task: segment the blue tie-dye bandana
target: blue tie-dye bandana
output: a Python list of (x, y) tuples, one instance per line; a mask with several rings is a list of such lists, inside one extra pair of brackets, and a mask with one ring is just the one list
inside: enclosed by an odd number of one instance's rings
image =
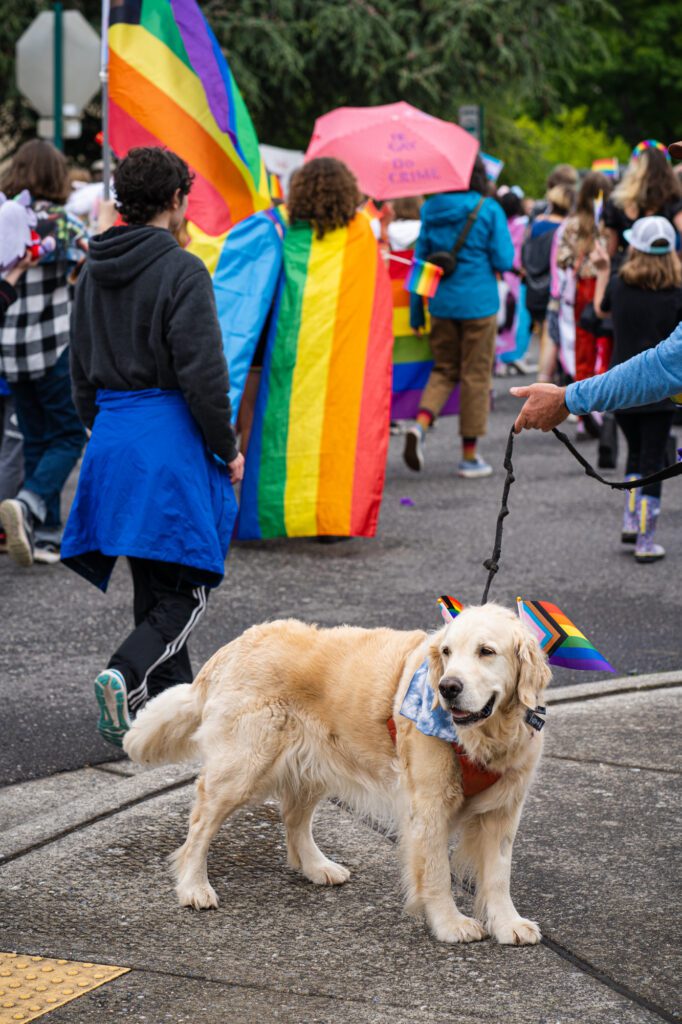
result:
[(428, 662), (424, 661), (419, 667), (412, 678), (400, 710), (401, 715), (413, 721), (419, 731), (425, 735), (439, 738), (449, 742), (458, 742), (458, 737), (454, 727), (451, 715), (438, 704), (433, 709), (434, 697), (434, 692), (430, 684), (428, 674)]

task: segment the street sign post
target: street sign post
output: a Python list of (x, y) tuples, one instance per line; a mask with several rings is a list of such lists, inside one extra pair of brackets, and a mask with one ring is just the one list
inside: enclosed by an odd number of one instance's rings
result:
[[(57, 0), (52, 11), (41, 11), (16, 43), (16, 79), (19, 90), (41, 117), (39, 125), (59, 147), (64, 137), (78, 137), (80, 133), (80, 117), (83, 108), (100, 89), (100, 37), (80, 12), (75, 10), (61, 11), (62, 3)], [(61, 74), (59, 56), (61, 50)], [(62, 121), (66, 114), (67, 122)]]
[(484, 122), (483, 107), (480, 105), (463, 105), (458, 107), (458, 119), (459, 125), (476, 138), (482, 146), (483, 143), (483, 128)]

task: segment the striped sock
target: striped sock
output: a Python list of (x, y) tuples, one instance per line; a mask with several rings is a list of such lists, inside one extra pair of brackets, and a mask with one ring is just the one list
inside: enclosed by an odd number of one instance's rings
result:
[(467, 461), (476, 461), (476, 452), (477, 438), (462, 438), (462, 447), (463, 459)]

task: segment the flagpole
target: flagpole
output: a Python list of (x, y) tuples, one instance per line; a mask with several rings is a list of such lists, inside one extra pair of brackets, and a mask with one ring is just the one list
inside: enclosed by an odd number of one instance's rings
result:
[(109, 111), (108, 107), (109, 95), (108, 48), (108, 34), (110, 7), (110, 0), (102, 0), (101, 39), (101, 54), (99, 78), (101, 85), (102, 123), (103, 199), (108, 202), (110, 195), (111, 157), (109, 138)]

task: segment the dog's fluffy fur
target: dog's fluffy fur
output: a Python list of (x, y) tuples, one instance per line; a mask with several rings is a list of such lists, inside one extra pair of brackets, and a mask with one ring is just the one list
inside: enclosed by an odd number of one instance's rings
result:
[[(468, 609), (434, 634), (348, 627), (321, 629), (291, 619), (253, 627), (210, 658), (192, 685), (177, 685), (154, 699), (142, 710), (125, 739), (124, 748), (133, 761), (152, 765), (200, 758), (203, 765), (186, 843), (172, 856), (180, 903), (198, 908), (216, 907), (218, 900), (207, 876), (207, 851), (222, 822), (239, 807), (277, 797), (287, 833), (288, 863), (316, 884), (341, 884), (349, 879), (348, 869), (326, 858), (314, 842), (311, 826), (316, 806), (325, 796), (335, 796), (371, 816), (393, 823), (400, 840), (408, 910), (424, 914), (436, 938), (449, 942), (482, 940), (488, 932), (501, 943), (537, 943), (541, 935), (536, 923), (519, 917), (509, 894), (512, 846), (528, 786), (541, 752), (543, 738), (524, 721), (527, 707), (534, 708), (551, 675), (544, 656), (532, 633), (508, 610), (492, 604)], [(478, 796), (463, 798), (459, 761), (449, 743), (421, 734), (399, 711), (412, 675), (427, 658), (431, 684), (442, 706), (458, 717), (479, 711), (495, 696), (491, 717), (457, 728), (467, 756), (503, 776)], [(476, 882), (475, 918), (460, 913), (452, 897), (449, 844), (457, 833), (456, 864)], [(397, 724), (397, 745), (393, 745), (386, 725), (391, 715)]]

